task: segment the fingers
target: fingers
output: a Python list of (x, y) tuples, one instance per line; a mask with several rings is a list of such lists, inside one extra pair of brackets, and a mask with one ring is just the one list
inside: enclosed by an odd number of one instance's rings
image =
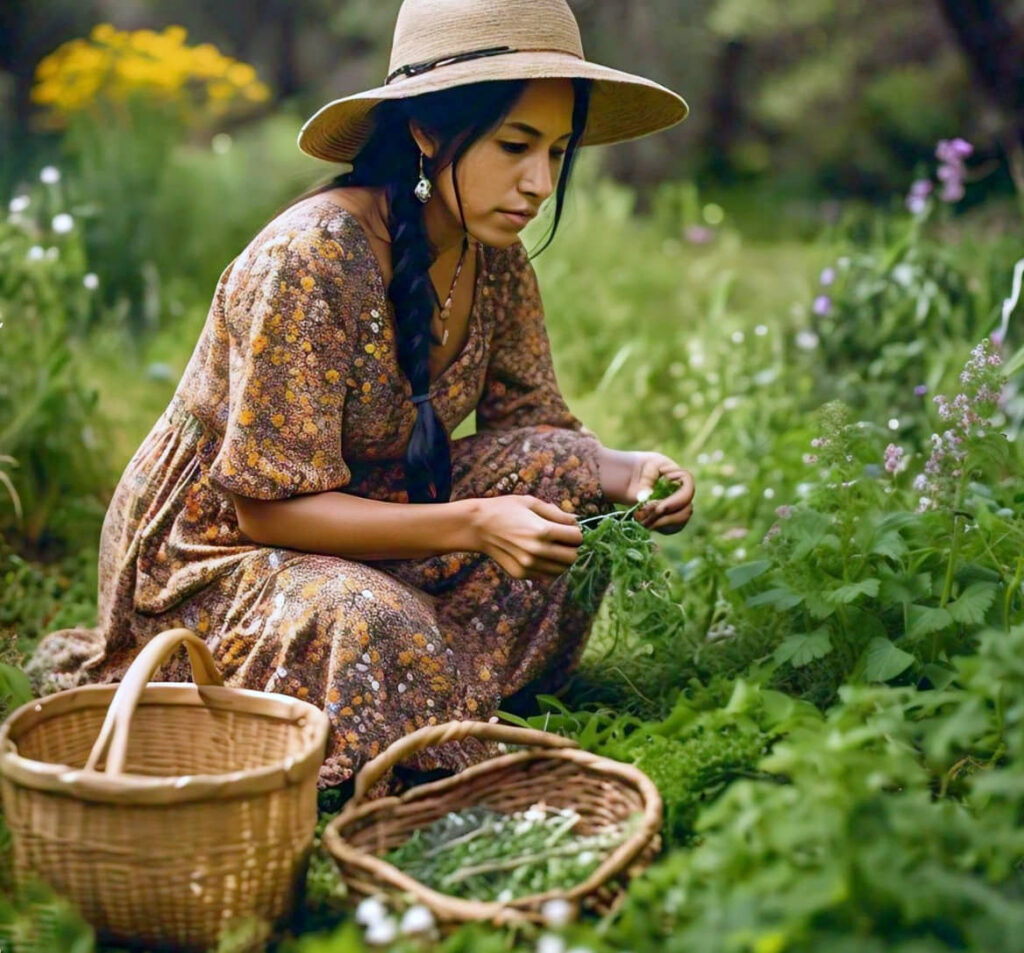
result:
[(535, 497), (531, 497), (531, 509), (535, 512), (549, 520), (562, 524), (576, 526), (576, 520), (574, 515), (563, 510), (558, 506), (554, 504)]
[(653, 517), (651, 521), (645, 525), (652, 531), (656, 530), (663, 534), (672, 534), (683, 530), (693, 514), (693, 505), (689, 504), (681, 511)]

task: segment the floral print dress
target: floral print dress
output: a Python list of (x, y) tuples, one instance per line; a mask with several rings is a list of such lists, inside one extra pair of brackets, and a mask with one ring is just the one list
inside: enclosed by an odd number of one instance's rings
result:
[[(146, 641), (165, 629), (184, 625), (201, 635), (211, 649), (227, 685), (290, 694), (325, 709), (332, 727), (318, 786), (337, 786), (388, 745), (418, 727), (454, 719), (484, 719), (521, 688), (549, 692), (561, 686), (578, 661), (593, 620), (569, 598), (564, 574), (547, 586), (513, 578), (484, 553), (454, 552), (428, 558), (366, 561), (255, 544), (240, 531), (229, 491), (264, 501), (332, 491), (406, 504), (402, 458), (416, 418), (411, 389), (397, 362), (395, 320), (379, 265), (358, 219), (325, 196), (313, 196), (293, 205), (262, 230), (221, 275), (199, 340), (170, 404), (126, 466), (106, 514), (100, 542), (98, 627), (57, 631), (43, 638), (27, 667), (42, 692), (119, 680)], [(449, 434), (473, 411), (478, 432), (452, 441), (452, 500), (527, 492), (584, 516), (612, 509), (600, 488), (596, 438), (570, 413), (557, 387), (535, 274), (521, 243), (506, 249), (482, 248), (465, 346), (429, 388), (433, 406)], [(407, 763), (414, 768), (458, 770), (493, 753), (493, 745), (472, 739), (424, 752)], [(182, 651), (157, 673), (156, 680), (191, 680)], [(378, 795), (399, 789), (401, 783), (392, 777), (379, 783)]]

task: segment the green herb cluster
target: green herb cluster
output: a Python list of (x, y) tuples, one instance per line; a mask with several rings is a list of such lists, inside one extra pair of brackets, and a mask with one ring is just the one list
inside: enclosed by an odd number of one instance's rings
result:
[(577, 557), (567, 574), (571, 596), (593, 613), (600, 606), (605, 586), (609, 584), (608, 604), (612, 624), (617, 634), (639, 624), (649, 625), (652, 611), (660, 617), (661, 625), (678, 623), (679, 610), (672, 600), (667, 578), (670, 572), (663, 563), (649, 529), (632, 516), (648, 500), (666, 499), (679, 485), (661, 476), (656, 482), (648, 498), (627, 508), (578, 520), (583, 537)]
[(538, 802), (526, 810), (509, 814), (478, 806), (447, 814), (429, 825), (415, 831), (410, 838), (383, 858), (420, 882), (443, 893), (478, 900), (506, 901), (555, 889), (568, 889), (586, 879), (618, 844), (622, 843), (636, 828), (641, 815), (635, 814), (621, 824), (609, 824), (587, 835), (573, 833), (582, 817), (570, 808), (555, 809)]

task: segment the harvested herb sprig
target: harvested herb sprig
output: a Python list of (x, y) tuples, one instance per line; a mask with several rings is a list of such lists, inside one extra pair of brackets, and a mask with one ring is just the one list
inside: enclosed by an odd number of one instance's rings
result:
[(600, 588), (603, 581), (610, 580), (610, 612), (615, 628), (626, 628), (640, 609), (647, 616), (651, 606), (638, 606), (634, 601), (640, 593), (661, 602), (672, 603), (663, 569), (659, 564), (656, 546), (649, 529), (633, 517), (634, 513), (649, 500), (665, 499), (677, 489), (680, 484), (660, 476), (649, 495), (628, 508), (578, 520), (583, 537), (576, 559), (568, 571), (570, 594), (590, 612), (596, 611), (601, 601)]
[(505, 901), (554, 889), (567, 889), (585, 880), (611, 851), (635, 831), (642, 815), (635, 814), (622, 824), (610, 824), (587, 835), (573, 834), (581, 816), (570, 808), (556, 809), (538, 802), (525, 811), (509, 814), (481, 807), (471, 807), (457, 813), (451, 812), (425, 827), (416, 830), (408, 840), (382, 858), (422, 883), (443, 893), (472, 899)]

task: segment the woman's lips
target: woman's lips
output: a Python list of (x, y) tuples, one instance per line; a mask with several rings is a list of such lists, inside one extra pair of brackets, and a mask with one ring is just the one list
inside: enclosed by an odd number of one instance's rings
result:
[(531, 215), (502, 210), (498, 211), (518, 227), (523, 227), (534, 217)]

